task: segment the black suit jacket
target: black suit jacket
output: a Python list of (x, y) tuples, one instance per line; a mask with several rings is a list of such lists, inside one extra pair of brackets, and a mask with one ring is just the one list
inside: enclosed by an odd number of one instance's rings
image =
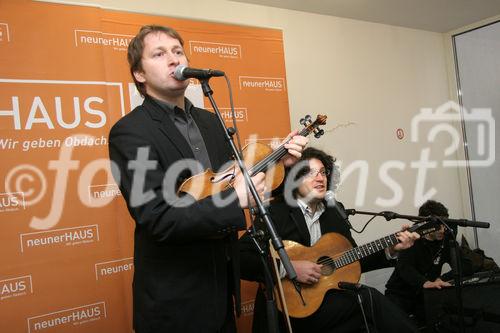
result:
[[(189, 171), (185, 171), (175, 177), (169, 176), (164, 183), (165, 174), (174, 163), (194, 158), (191, 148), (165, 111), (148, 96), (143, 103), (116, 123), (111, 130), (109, 138), (109, 150), (115, 177), (126, 200), (129, 211), (136, 223), (134, 239), (134, 265), (133, 296), (134, 328), (139, 332), (214, 332), (224, 323), (229, 305), (228, 286), (234, 287), (235, 295), (239, 295), (239, 272), (237, 268), (237, 256), (227, 261), (236, 248), (236, 230), (245, 228), (244, 216), (237, 200), (223, 208), (217, 208), (211, 196), (183, 207), (178, 207), (178, 201), (166, 201), (163, 192), (175, 193), (179, 184), (191, 175)], [(205, 110), (194, 108), (192, 115), (204, 139), (212, 166), (217, 169), (230, 159), (230, 153), (219, 123), (213, 114)], [(233, 189), (223, 192), (224, 196), (235, 194)]]
[[(270, 206), (270, 212), (278, 233), (283, 240), (291, 240), (306, 246), (310, 246), (310, 236), (305, 219), (299, 207), (292, 207), (283, 202), (279, 202)], [(252, 241), (248, 235), (244, 235), (240, 240), (241, 262), (242, 262), (241, 275), (243, 279), (253, 281), (264, 282), (264, 276), (261, 262)], [(357, 246), (350, 232), (349, 226), (347, 223), (334, 208), (326, 207), (325, 211), (320, 217), (321, 234), (332, 232), (337, 233), (345, 237), (352, 243), (353, 247)], [(267, 320), (264, 295), (260, 287), (255, 300), (253, 330), (255, 332), (267, 332)], [(390, 262), (386, 259), (384, 251), (366, 257), (360, 261), (362, 272), (365, 272), (389, 266)], [(344, 208), (342, 204), (338, 202), (339, 209), (343, 210)]]

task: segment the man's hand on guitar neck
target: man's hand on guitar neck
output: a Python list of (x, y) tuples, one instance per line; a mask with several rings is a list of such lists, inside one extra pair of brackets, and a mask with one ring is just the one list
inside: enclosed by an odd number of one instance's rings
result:
[(297, 279), (300, 283), (309, 284), (313, 284), (318, 282), (321, 275), (321, 268), (322, 266), (310, 261), (302, 260), (292, 261), (291, 262), (297, 274)]
[(396, 236), (397, 238), (400, 242), (392, 247), (389, 248), (389, 253), (392, 257), (393, 256), (397, 253), (396, 252), (404, 250), (409, 248), (413, 246), (414, 242), (420, 238), (419, 234), (415, 232), (410, 232), (406, 230), (411, 226), (405, 224), (405, 225), (402, 226), (402, 231), (397, 234)]

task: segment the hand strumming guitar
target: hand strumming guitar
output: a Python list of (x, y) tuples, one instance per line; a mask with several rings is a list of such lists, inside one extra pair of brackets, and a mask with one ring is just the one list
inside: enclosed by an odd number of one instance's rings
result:
[(296, 261), (291, 261), (292, 264), (297, 274), (297, 279), (300, 283), (309, 284), (313, 284), (318, 282), (321, 275), (321, 268), (322, 266), (307, 260), (298, 260)]

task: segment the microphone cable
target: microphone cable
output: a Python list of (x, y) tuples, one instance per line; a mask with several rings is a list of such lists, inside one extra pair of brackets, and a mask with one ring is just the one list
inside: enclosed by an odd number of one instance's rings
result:
[[(224, 73), (224, 77), (227, 85), (231, 112), (233, 126), (236, 136), (236, 144), (239, 156), (243, 160), (242, 152), (242, 148), (241, 141), (238, 128), (237, 127), (236, 117), (234, 108), (233, 95), (230, 80), (228, 76)], [(253, 228), (255, 228), (255, 224), (257, 216), (256, 212), (254, 207), (248, 207), (249, 211), (250, 223)], [(247, 202), (250, 203), (250, 197), (251, 195), (249, 191), (247, 191)], [(250, 186), (246, 183), (247, 188)], [(246, 182), (246, 178), (245, 181)]]
[(232, 120), (235, 131), (237, 142), (237, 147), (241, 158), (242, 153), (242, 149), (240, 137), (239, 132), (237, 128), (236, 117), (234, 107), (232, 90), (229, 78), (226, 74), (224, 74), (224, 78), (225, 78), (228, 89), (230, 105)]
[[(359, 304), (364, 322), (367, 333), (370, 333), (370, 330), (368, 322), (363, 305), (364, 305), (363, 299), (360, 293), (360, 289), (359, 291), (351, 291), (355, 294)], [(370, 297), (371, 305), (373, 305), (373, 303), (371, 299), (371, 293), (369, 292)], [(372, 308), (372, 318), (373, 316), (373, 306)]]
[(374, 309), (374, 305), (371, 288), (365, 288), (368, 290), (370, 302), (370, 308), (372, 316), (372, 322), (374, 327), (375, 333), (379, 331), (377, 329), (376, 318)]
[(368, 220), (360, 231), (356, 230), (349, 221), (349, 225), (350, 229), (359, 234), (360, 234), (365, 230), (368, 225), (374, 218), (378, 216), (383, 216), (381, 215), (377, 215), (373, 216)]

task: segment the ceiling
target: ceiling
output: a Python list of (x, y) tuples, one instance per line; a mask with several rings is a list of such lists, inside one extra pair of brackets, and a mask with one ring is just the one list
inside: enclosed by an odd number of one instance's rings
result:
[(500, 14), (500, 0), (232, 0), (232, 1), (266, 6), (347, 18), (398, 26), (443, 33), (457, 29)]

